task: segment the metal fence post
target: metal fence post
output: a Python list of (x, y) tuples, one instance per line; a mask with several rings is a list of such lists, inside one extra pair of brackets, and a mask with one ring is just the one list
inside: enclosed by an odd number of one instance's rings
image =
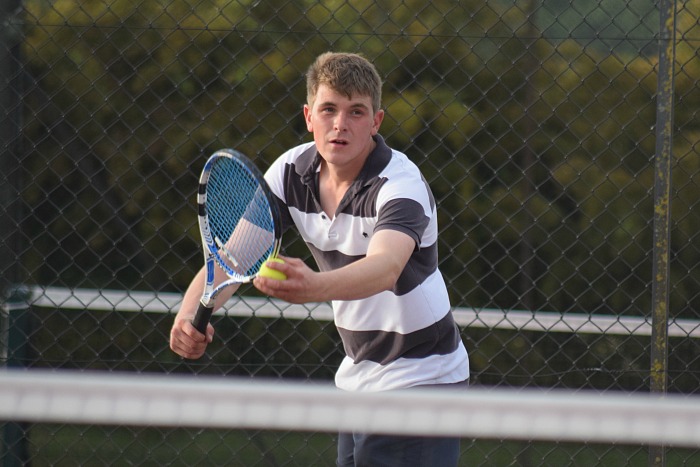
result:
[(18, 192), (21, 182), (16, 178), (19, 155), (19, 147), (21, 139), (21, 98), (19, 90), (21, 86), (19, 57), (22, 34), (20, 24), (16, 16), (20, 8), (20, 0), (12, 0), (0, 3), (0, 214), (3, 220), (0, 224), (0, 294), (5, 293), (15, 284), (24, 282), (20, 275), (16, 257), (20, 240), (19, 231), (16, 224), (20, 207)]
[[(8, 298), (2, 305), (2, 334), (0, 338), (0, 343), (2, 347), (2, 358), (6, 363), (6, 367), (22, 367), (26, 365), (29, 324), (30, 298), (30, 291), (25, 287), (15, 287), (10, 293)], [(10, 467), (27, 465), (29, 460), (28, 456), (26, 435), (27, 424), (15, 421), (8, 421), (1, 425), (0, 464), (4, 467)]]
[[(19, 210), (19, 181), (11, 174), (16, 174), (21, 128), (21, 97), (18, 90), (21, 82), (19, 57), (22, 34), (21, 25), (16, 16), (21, 10), (19, 0), (1, 2), (0, 10), (0, 211), (3, 215), (3, 221), (0, 226), (0, 322), (0, 357), (7, 367), (24, 366), (27, 348), (27, 337), (29, 313), (29, 291), (25, 288), (12, 285), (23, 282), (19, 265), (20, 238), (18, 234)], [(27, 452), (26, 425), (15, 421), (8, 421), (0, 425), (0, 464), (4, 467), (27, 465), (29, 461)]]
[[(661, 0), (659, 4), (660, 24), (656, 116), (656, 134), (654, 190), (652, 304), (651, 382), (650, 387), (652, 392), (663, 394), (667, 391), (669, 292), (670, 269), (669, 264), (670, 240), (670, 198), (672, 155), (675, 43), (675, 0)], [(649, 464), (653, 466), (665, 466), (665, 450), (663, 446), (651, 446), (649, 453)]]

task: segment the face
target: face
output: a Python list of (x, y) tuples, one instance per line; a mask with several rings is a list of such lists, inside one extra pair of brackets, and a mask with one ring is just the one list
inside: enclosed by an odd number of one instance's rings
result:
[(343, 170), (359, 171), (374, 146), (372, 136), (377, 134), (384, 115), (383, 110), (373, 113), (371, 98), (367, 96), (354, 96), (350, 99), (325, 85), (320, 85), (312, 106), (304, 105), (304, 114), (308, 130), (313, 133), (317, 149), (325, 161), (336, 169)]

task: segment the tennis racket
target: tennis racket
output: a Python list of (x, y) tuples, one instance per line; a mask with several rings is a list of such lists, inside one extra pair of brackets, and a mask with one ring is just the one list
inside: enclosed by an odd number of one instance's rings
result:
[[(279, 210), (274, 197), (261, 172), (246, 156), (232, 149), (221, 149), (213, 154), (206, 162), (200, 177), (197, 200), (198, 204), (198, 217), (206, 269), (204, 291), (199, 306), (192, 323), (199, 332), (204, 333), (212, 314), (216, 297), (226, 286), (251, 282), (266, 261), (278, 255), (282, 237)], [(214, 287), (215, 267), (223, 269), (229, 279)]]

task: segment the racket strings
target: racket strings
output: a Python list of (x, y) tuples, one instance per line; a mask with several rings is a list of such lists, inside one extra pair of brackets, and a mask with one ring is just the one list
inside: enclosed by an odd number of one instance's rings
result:
[(220, 158), (212, 168), (207, 185), (207, 193), (206, 210), (212, 235), (221, 251), (216, 260), (226, 264), (234, 273), (242, 278), (253, 277), (272, 253), (274, 241), (274, 225), (270, 205), (255, 176), (242, 165), (227, 158)]

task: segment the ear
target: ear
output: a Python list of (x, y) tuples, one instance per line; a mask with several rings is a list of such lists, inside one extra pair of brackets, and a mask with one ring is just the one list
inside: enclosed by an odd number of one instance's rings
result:
[(311, 116), (312, 110), (309, 106), (308, 104), (305, 104), (303, 108), (303, 112), (308, 132), (313, 132), (313, 126), (311, 120)]
[(371, 134), (374, 136), (375, 135), (379, 132), (379, 129), (383, 120), (385, 113), (383, 109), (380, 109), (374, 114), (373, 123)]

